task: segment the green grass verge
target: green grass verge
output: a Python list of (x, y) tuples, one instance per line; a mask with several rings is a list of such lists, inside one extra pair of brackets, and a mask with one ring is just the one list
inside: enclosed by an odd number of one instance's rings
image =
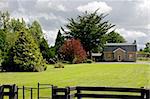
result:
[[(146, 87), (150, 85), (150, 84), (148, 81), (150, 77), (149, 76), (149, 65), (147, 64), (78, 64), (74, 65), (65, 65), (65, 68), (53, 68), (53, 66), (52, 65), (48, 65), (48, 67), (46, 71), (42, 72), (21, 72), (11, 73), (13, 72), (0, 73), (0, 84), (16, 84), (20, 87), (24, 86), (23, 85), (27, 86), (31, 86), (36, 87), (38, 82), (42, 83), (51, 84), (62, 87), (67, 86), (75, 86), (79, 85), (84, 86), (105, 86), (124, 87)], [(45, 90), (44, 92), (43, 90), (42, 94), (46, 94)]]

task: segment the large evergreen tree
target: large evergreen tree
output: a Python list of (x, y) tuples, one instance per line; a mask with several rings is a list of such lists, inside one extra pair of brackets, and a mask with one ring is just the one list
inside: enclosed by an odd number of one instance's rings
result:
[(126, 42), (124, 38), (122, 37), (124, 36), (122, 36), (118, 33), (114, 31), (111, 32), (106, 35), (107, 41), (109, 43), (125, 43)]
[(108, 31), (110, 29), (115, 26), (111, 24), (110, 25), (109, 21), (106, 21), (103, 19), (107, 16), (103, 14), (98, 15), (96, 10), (94, 13), (89, 13), (85, 12), (84, 15), (80, 16), (79, 16), (75, 19), (71, 18), (70, 20), (69, 18), (69, 24), (66, 25), (66, 26), (69, 30), (70, 31), (65, 33), (69, 34), (66, 36), (72, 37), (76, 39), (80, 39), (81, 42), (83, 46), (87, 53), (90, 57), (91, 59), (91, 53), (92, 49), (96, 48), (97, 47), (103, 47), (103, 45), (105, 42), (104, 36)]
[(55, 52), (59, 57), (59, 48), (63, 45), (64, 41), (64, 35), (63, 37), (61, 33), (59, 29), (55, 42), (55, 51), (57, 52)]
[(43, 33), (41, 26), (38, 21), (34, 21), (30, 27), (29, 28), (31, 33), (38, 44), (40, 47), (40, 43), (42, 42), (44, 36)]
[(49, 46), (47, 41), (44, 37), (44, 33), (43, 32), (40, 24), (36, 21), (34, 21), (30, 27), (29, 26), (30, 32), (34, 38), (39, 47), (44, 59), (46, 59), (48, 61), (49, 60), (51, 55), (48, 54), (50, 54), (49, 51)]
[(24, 31), (19, 33), (19, 35), (18, 39), (15, 43), (15, 46), (11, 48), (10, 56), (9, 60), (10, 64), (7, 66), (5, 66), (5, 69), (8, 71), (42, 71), (46, 69), (45, 63), (43, 59), (41, 52), (40, 54), (40, 49), (39, 49), (37, 44), (35, 42), (31, 34), (26, 30)]

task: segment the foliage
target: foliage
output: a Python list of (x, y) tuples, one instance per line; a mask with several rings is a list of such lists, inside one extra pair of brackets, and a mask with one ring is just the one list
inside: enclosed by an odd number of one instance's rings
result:
[(64, 41), (64, 35), (63, 37), (61, 33), (59, 29), (55, 42), (55, 47), (56, 51), (55, 49), (56, 52), (54, 52), (58, 55), (58, 59), (60, 57), (59, 54), (59, 48), (63, 45)]
[(15, 46), (11, 48), (10, 56), (9, 61), (11, 63), (3, 68), (7, 70), (8, 71), (29, 71), (27, 72), (31, 71), (35, 72), (36, 71), (42, 71), (46, 69), (45, 64), (45, 60), (44, 62), (41, 52), (40, 54), (40, 49), (39, 49), (37, 44), (35, 42), (32, 36), (27, 30), (25, 31), (24, 29), (24, 31), (19, 33), (19, 36), (16, 42), (15, 41)]
[(3, 30), (0, 30), (0, 50), (4, 50), (6, 38), (6, 36)]
[(51, 56), (51, 55), (49, 47), (47, 42), (43, 37), (42, 40), (40, 43), (40, 47), (39, 47), (43, 57), (44, 58), (48, 61), (49, 58), (50, 60)]
[(106, 35), (107, 41), (109, 43), (125, 43), (126, 42), (124, 38), (122, 37), (124, 36), (122, 36), (118, 33), (114, 31), (111, 32)]
[[(33, 23), (32, 24), (27, 26), (23, 18), (21, 19), (19, 19), (11, 18), (8, 12), (0, 12), (0, 47), (4, 49), (0, 49), (2, 54), (1, 54), (4, 61), (3, 61), (2, 65), (8, 70), (12, 70), (14, 61), (13, 62), (14, 58), (12, 56), (14, 49), (12, 49), (16, 47), (16, 43), (19, 38), (18, 38), (19, 36), (17, 35), (21, 35), (20, 32), (20, 31), (29, 30), (27, 31), (26, 31), (29, 36), (30, 33), (30, 36), (33, 42), (36, 43), (37, 46), (36, 47), (40, 52), (39, 51), (39, 56), (42, 52), (43, 58), (47, 59), (48, 61), (51, 56), (55, 56), (50, 54), (52, 54), (47, 42), (44, 37), (44, 35), (42, 31), (42, 29), (40, 25), (37, 21), (33, 21)], [(44, 59), (42, 59), (40, 60), (41, 55), (39, 58), (40, 61), (39, 62)], [(16, 53), (18, 53), (17, 51)], [(26, 64), (25, 62), (24, 64)], [(40, 50), (39, 49), (40, 47)]]
[(93, 60), (89, 59), (85, 60), (85, 63), (93, 63)]
[(79, 63), (83, 62), (86, 58), (86, 53), (81, 44), (80, 41), (73, 38), (66, 40), (62, 46), (61, 45), (60, 52), (61, 54), (63, 59), (67, 61), (69, 61), (73, 63)]
[(144, 52), (150, 53), (150, 42), (148, 42), (144, 45), (147, 47), (144, 48)]
[(3, 12), (0, 11), (0, 29), (5, 29), (5, 30), (10, 28), (10, 13), (9, 15), (8, 11), (3, 13)]
[(42, 41), (43, 39), (43, 34), (42, 29), (40, 25), (37, 21), (34, 21), (30, 27), (29, 28), (31, 33), (38, 44), (39, 46)]
[(34, 21), (30, 27), (29, 28), (30, 31), (35, 40), (39, 47), (44, 59), (46, 59), (48, 61), (51, 57), (49, 56), (51, 56), (49, 52), (51, 52), (49, 50), (49, 46), (47, 41), (44, 37), (44, 34), (42, 30), (41, 26), (38, 21)]
[(80, 16), (80, 15), (75, 19), (71, 18), (70, 20), (69, 18), (69, 24), (66, 25), (67, 29), (69, 29), (69, 32), (64, 31), (63, 27), (62, 30), (66, 33), (67, 37), (66, 35), (67, 39), (69, 37), (73, 38), (78, 39), (80, 40), (83, 46), (83, 47), (87, 53), (91, 58), (91, 53), (92, 49), (96, 48), (97, 47), (102, 48), (104, 43), (105, 43), (104, 35), (113, 27), (115, 26), (111, 24), (110, 25), (109, 21), (105, 21), (104, 18), (107, 16), (103, 14), (98, 15), (96, 10), (94, 13), (89, 13), (85, 12), (84, 15)]
[(55, 58), (56, 52), (55, 54), (56, 50), (54, 46), (51, 46), (48, 51), (49, 52), (47, 52), (50, 58)]
[(54, 68), (64, 68), (64, 66), (61, 62), (57, 62), (54, 66)]

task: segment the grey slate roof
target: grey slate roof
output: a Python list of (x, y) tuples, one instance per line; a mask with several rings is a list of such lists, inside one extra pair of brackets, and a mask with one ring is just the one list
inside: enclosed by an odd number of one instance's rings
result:
[(104, 52), (111, 52), (119, 48), (120, 48), (128, 52), (136, 52), (137, 50), (137, 45), (136, 44), (124, 43), (108, 43), (104, 45)]

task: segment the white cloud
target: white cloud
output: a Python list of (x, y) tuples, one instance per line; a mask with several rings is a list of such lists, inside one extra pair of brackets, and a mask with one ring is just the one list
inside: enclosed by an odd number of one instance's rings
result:
[(126, 39), (126, 41), (129, 43), (133, 43), (134, 40), (138, 41), (137, 42), (138, 49), (143, 48), (144, 48), (145, 43), (149, 41), (150, 39), (150, 34), (147, 34), (143, 32), (139, 31), (131, 30), (127, 30), (124, 28), (120, 28), (115, 31), (119, 33)]
[(145, 10), (146, 8), (146, 10), (150, 9), (149, 4), (150, 6), (150, 1), (148, 0), (141, 0), (140, 4), (139, 5), (140, 9)]
[(150, 31), (150, 25), (149, 23), (146, 27), (146, 29), (149, 29)]
[(8, 6), (8, 2), (5, 1), (7, 0), (1, 0), (3, 1), (0, 0), (0, 10), (4, 10), (2, 11), (7, 10)]
[(55, 44), (55, 40), (57, 35), (58, 29), (54, 29), (52, 30), (43, 30), (44, 35), (45, 33), (45, 37), (48, 41), (48, 43), (51, 47), (52, 46)]
[(53, 3), (49, 0), (38, 0), (36, 3), (35, 7), (40, 11), (48, 11), (49, 13), (50, 10), (61, 11), (66, 11), (66, 9), (64, 5), (56, 3)]
[(118, 32), (122, 35), (127, 39), (134, 40), (142, 37), (146, 37), (147, 35), (144, 33), (140, 31), (136, 31), (130, 30), (132, 31), (128, 30), (124, 29), (125, 28), (119, 28), (121, 29), (117, 29), (117, 33)]
[(143, 15), (147, 16), (150, 16), (150, 12), (149, 14), (150, 8), (150, 0), (142, 0), (138, 3), (137, 7), (137, 11), (140, 16), (145, 16)]
[(61, 11), (66, 11), (66, 8), (62, 5), (58, 5), (56, 8)]
[(113, 9), (104, 2), (100, 2), (94, 1), (95, 2), (91, 2), (86, 5), (84, 5), (77, 7), (77, 9), (78, 11), (83, 12), (87, 11), (91, 13), (98, 9), (99, 9), (98, 12), (99, 13), (107, 13), (111, 11)]

